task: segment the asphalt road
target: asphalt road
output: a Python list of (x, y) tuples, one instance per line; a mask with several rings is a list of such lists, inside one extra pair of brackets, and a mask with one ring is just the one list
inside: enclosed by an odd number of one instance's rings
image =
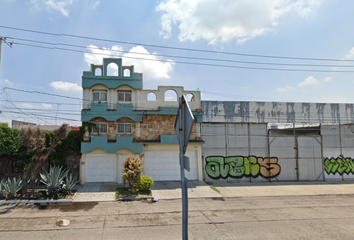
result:
[[(252, 197), (208, 199), (189, 199), (189, 239), (272, 239), (309, 239), (313, 240), (340, 239), (354, 239), (354, 195), (325, 195), (323, 196), (292, 196), (270, 197)], [(181, 200), (164, 200), (153, 204), (145, 202), (103, 202), (75, 203), (0, 205), (0, 239), (23, 239), (27, 240), (36, 239), (77, 239), (126, 239), (181, 239), (182, 231), (182, 225)], [(57, 222), (62, 219), (70, 219), (70, 225), (62, 228)]]

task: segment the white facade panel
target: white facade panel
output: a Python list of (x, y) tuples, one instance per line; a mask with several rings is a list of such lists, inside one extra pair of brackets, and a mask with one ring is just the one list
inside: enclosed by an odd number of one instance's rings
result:
[(210, 135), (206, 135), (202, 137), (205, 142), (204, 144), (206, 148), (224, 148), (225, 146), (225, 135), (221, 136), (219, 136), (213, 135), (215, 136)]
[[(293, 159), (287, 158), (289, 159), (279, 158), (278, 157), (278, 162), (281, 167), (281, 171), (279, 175), (276, 178), (276, 180), (281, 181), (295, 181), (297, 180), (296, 167), (296, 161), (293, 157)], [(272, 179), (271, 181), (276, 181)]]
[(116, 155), (114, 154), (87, 154), (86, 157), (86, 182), (116, 182)]
[(296, 153), (294, 148), (295, 146), (295, 138), (290, 136), (279, 136), (275, 137), (271, 137), (269, 138), (270, 144), (270, 156), (278, 157), (280, 159), (295, 159), (295, 155)]
[[(179, 158), (179, 151), (145, 151), (144, 171), (144, 175), (147, 175), (153, 178), (154, 181), (177, 180), (181, 180)], [(188, 180), (197, 180), (198, 178), (197, 154), (196, 151), (188, 151), (185, 155), (189, 157), (190, 163), (190, 172), (185, 171), (185, 175)]]

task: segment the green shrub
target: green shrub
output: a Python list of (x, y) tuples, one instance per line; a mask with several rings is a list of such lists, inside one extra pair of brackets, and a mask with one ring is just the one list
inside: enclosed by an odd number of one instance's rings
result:
[(123, 185), (125, 186), (128, 180), (128, 176), (127, 173), (123, 173), (121, 176), (121, 177), (123, 181)]
[(151, 177), (147, 176), (141, 176), (141, 178), (138, 185), (138, 189), (141, 191), (145, 192), (150, 191), (148, 190), (154, 186), (154, 184), (153, 179)]

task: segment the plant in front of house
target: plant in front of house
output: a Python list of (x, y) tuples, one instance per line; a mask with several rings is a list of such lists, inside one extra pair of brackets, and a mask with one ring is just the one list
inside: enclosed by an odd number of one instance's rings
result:
[(20, 178), (16, 179), (16, 177), (11, 178), (13, 179), (8, 178), (7, 180), (3, 181), (2, 182), (3, 188), (5, 195), (6, 199), (14, 199), (17, 193), (24, 185), (24, 183), (22, 179)]
[(51, 165), (49, 173), (44, 169), (43, 168), (43, 173), (40, 173), (41, 179), (40, 181), (46, 185), (47, 187), (48, 194), (49, 196), (54, 198), (55, 199), (59, 198), (61, 193), (63, 193), (65, 185), (64, 179), (67, 177), (69, 170), (65, 170), (60, 167), (56, 166), (52, 166)]
[(121, 177), (123, 181), (123, 186), (125, 187), (126, 184), (128, 180), (128, 176), (127, 173), (123, 173), (121, 176)]
[(71, 192), (74, 186), (78, 183), (79, 183), (79, 178), (78, 176), (71, 173), (72, 174), (68, 174), (65, 180), (65, 185), (63, 187), (63, 191), (65, 195), (69, 195)]
[(0, 199), (3, 199), (4, 197), (4, 183), (5, 179), (2, 179), (0, 182)]
[(138, 184), (138, 186), (139, 192), (148, 193), (149, 193), (149, 191), (154, 185), (153, 179), (151, 177), (144, 175), (145, 176), (141, 176), (141, 178)]
[(126, 177), (129, 184), (132, 188), (132, 191), (135, 192), (138, 187), (139, 182), (141, 177), (142, 170), (142, 166), (143, 162), (137, 157), (130, 155), (123, 161), (124, 166), (123, 168), (123, 172), (127, 174), (127, 177)]

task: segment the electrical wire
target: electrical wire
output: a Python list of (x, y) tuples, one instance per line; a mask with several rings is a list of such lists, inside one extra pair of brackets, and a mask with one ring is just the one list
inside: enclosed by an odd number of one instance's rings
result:
[[(348, 73), (354, 73), (354, 69), (353, 71), (349, 70), (330, 70), (308, 69), (300, 69), (278, 68), (270, 68), (252, 67), (240, 66), (226, 65), (218, 64), (206, 63), (186, 62), (182, 61), (166, 60), (156, 59), (124, 56), (124, 58), (134, 59), (139, 60), (156, 61), (161, 62), (178, 63), (182, 64), (195, 65), (204, 66), (217, 67), (234, 68), (239, 69), (258, 70), (277, 71), (298, 72), (315, 72)], [(20, 43), (18, 42), (13, 42), (11, 43), (21, 45), (40, 48), (55, 50), (54, 49), (73, 52), (86, 53), (90, 54), (99, 55), (112, 56), (112, 54), (98, 53), (83, 51), (71, 49), (54, 47), (48, 47), (36, 45)], [(119, 57), (121, 56), (116, 56)]]
[(13, 27), (8, 26), (0, 25), (0, 28), (4, 28), (18, 31), (22, 31), (40, 34), (42, 34), (60, 37), (63, 36), (75, 38), (85, 39), (99, 41), (117, 43), (133, 45), (138, 45), (151, 47), (168, 49), (188, 51), (201, 52), (207, 53), (222, 54), (242, 56), (253, 57), (268, 58), (287, 59), (300, 60), (323, 61), (329, 61), (350, 62), (354, 62), (354, 60), (344, 59), (320, 58), (295, 57), (281, 56), (272, 55), (250, 54), (230, 52), (208, 50), (192, 48), (186, 48), (167, 46), (150, 44), (134, 42), (123, 41), (92, 37), (76, 35), (72, 34), (60, 33), (53, 33), (42, 31), (33, 30)]
[[(153, 54), (155, 56), (159, 57), (182, 58), (195, 60), (212, 61), (216, 61), (236, 63), (250, 64), (267, 65), (290, 66), (313, 67), (335, 67), (354, 68), (354, 65), (337, 65), (305, 64), (283, 63), (265, 62), (243, 61), (225, 59), (207, 58), (194, 57), (184, 56), (169, 55), (157, 54)], [(38, 43), (50, 45), (58, 45), (72, 47), (89, 49), (98, 50), (103, 50), (105, 49), (100, 49), (96, 47), (85, 46), (79, 45), (60, 43), (55, 43), (43, 41), (39, 41), (28, 39), (13, 37), (6, 37), (9, 39), (21, 40), (22, 41)], [(113, 52), (125, 53), (141, 55), (146, 55), (150, 56), (151, 54), (149, 53), (143, 53), (127, 51), (111, 49), (108, 51)]]

